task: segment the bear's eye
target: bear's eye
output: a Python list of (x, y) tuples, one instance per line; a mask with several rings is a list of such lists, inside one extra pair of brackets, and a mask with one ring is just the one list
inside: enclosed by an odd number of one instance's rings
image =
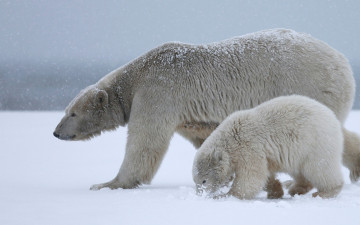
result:
[(72, 112), (71, 117), (75, 117), (76, 115), (77, 114), (73, 113)]
[(205, 184), (206, 182), (206, 180), (203, 180), (202, 184)]

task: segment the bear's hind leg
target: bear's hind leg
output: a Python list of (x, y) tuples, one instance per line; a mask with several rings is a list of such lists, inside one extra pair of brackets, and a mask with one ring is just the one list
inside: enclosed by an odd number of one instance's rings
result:
[(275, 174), (272, 174), (268, 179), (265, 189), (265, 190), (267, 193), (267, 198), (270, 199), (278, 199), (283, 197), (284, 193), (281, 182), (277, 179), (275, 178)]
[(343, 127), (344, 142), (343, 163), (350, 171), (350, 178), (352, 182), (357, 182), (360, 176), (360, 138), (356, 133), (349, 131), (344, 128)]

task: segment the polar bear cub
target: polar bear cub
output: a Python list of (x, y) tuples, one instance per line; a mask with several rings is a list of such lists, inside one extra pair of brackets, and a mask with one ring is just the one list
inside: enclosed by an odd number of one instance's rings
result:
[[(324, 198), (336, 197), (341, 190), (343, 183), (341, 168), (343, 145), (343, 137), (341, 125), (332, 111), (320, 103), (307, 97), (294, 95), (284, 97), (279, 97), (266, 102), (250, 110), (239, 111), (232, 114), (222, 122), (219, 126), (208, 138), (199, 149), (195, 157), (193, 168), (193, 177), (198, 190), (204, 190), (214, 194), (234, 177), (230, 190), (226, 195), (231, 195), (241, 199), (252, 199), (263, 189), (274, 192), (273, 188), (268, 186), (278, 182), (275, 178), (276, 172), (285, 172), (295, 179), (289, 190), (290, 195), (305, 194), (314, 187), (319, 191), (312, 195)], [(278, 191), (281, 198), (283, 194), (281, 184)]]

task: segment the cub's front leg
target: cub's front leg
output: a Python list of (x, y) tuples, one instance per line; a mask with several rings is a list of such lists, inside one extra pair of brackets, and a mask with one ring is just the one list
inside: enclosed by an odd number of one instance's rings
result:
[(246, 154), (242, 156), (240, 161), (237, 166), (235, 174), (235, 178), (231, 188), (228, 195), (232, 195), (240, 199), (253, 199), (266, 185), (269, 178), (269, 170), (268, 170), (266, 158), (262, 155), (252, 150), (252, 154)]

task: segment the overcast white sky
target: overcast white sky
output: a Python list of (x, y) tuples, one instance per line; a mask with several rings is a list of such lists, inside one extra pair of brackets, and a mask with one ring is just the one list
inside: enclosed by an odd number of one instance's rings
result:
[(360, 0), (238, 0), (170, 0), (166, 1), (158, 0), (99, 1), (83, 0), (12, 0), (6, 1), (0, 0), (0, 63), (5, 61), (70, 62), (82, 62), (86, 61), (114, 63), (128, 61), (164, 42), (175, 41), (194, 43), (203, 43), (212, 42), (264, 29), (282, 27), (309, 33), (318, 38), (325, 41), (346, 55), (352, 63), (360, 64)]

